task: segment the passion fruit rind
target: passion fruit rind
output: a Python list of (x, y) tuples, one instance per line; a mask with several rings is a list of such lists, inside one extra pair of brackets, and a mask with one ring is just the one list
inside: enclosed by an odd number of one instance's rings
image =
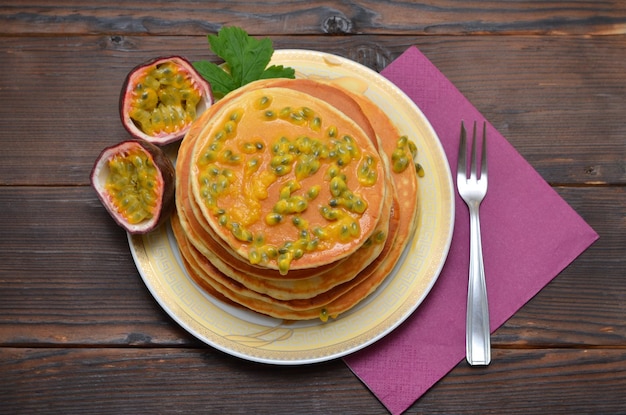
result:
[(130, 139), (104, 149), (97, 158), (91, 173), (91, 184), (105, 208), (117, 224), (132, 234), (145, 234), (155, 229), (168, 219), (175, 208), (175, 169), (173, 163), (161, 148), (143, 139)]
[(119, 110), (122, 123), (132, 137), (145, 140), (160, 146), (177, 141), (182, 139), (193, 121), (213, 103), (213, 97), (211, 86), (196, 70), (186, 58), (179, 56), (156, 57), (137, 66), (128, 73), (120, 94)]

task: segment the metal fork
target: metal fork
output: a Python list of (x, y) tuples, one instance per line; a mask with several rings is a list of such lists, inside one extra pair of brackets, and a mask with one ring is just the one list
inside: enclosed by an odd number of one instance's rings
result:
[(477, 176), (476, 143), (476, 122), (474, 122), (473, 128), (470, 175), (467, 175), (467, 148), (465, 127), (462, 121), (461, 128), (457, 176), (457, 187), (460, 195), (468, 206), (470, 215), (470, 259), (468, 289), (466, 329), (466, 359), (470, 365), (489, 365), (491, 357), (489, 314), (483, 261), (479, 213), (479, 207), (486, 194), (488, 185), (487, 174), (486, 123), (483, 123), (482, 150), (481, 159), (480, 177)]

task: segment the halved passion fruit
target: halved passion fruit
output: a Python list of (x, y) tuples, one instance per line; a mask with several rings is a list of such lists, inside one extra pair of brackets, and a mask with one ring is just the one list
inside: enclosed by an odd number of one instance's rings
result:
[(207, 108), (212, 105), (213, 99), (210, 84), (195, 70), (190, 62), (179, 56), (157, 58), (134, 68), (127, 76), (121, 92), (120, 103), (120, 114), (123, 125), (133, 137), (143, 139), (157, 145), (162, 145), (182, 139), (193, 121)]
[(104, 149), (96, 161), (91, 174), (91, 183), (104, 206), (117, 223), (130, 233), (137, 234), (149, 232), (154, 229), (170, 216), (175, 206), (174, 200), (175, 172), (172, 162), (165, 154), (162, 149), (144, 140), (128, 140)]

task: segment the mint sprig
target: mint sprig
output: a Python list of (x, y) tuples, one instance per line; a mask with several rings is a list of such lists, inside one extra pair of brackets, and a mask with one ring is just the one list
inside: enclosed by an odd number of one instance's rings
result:
[(198, 61), (193, 63), (194, 67), (211, 85), (214, 96), (218, 99), (238, 88), (249, 83), (260, 79), (281, 78), (295, 78), (295, 72), (293, 68), (276, 65), (268, 66), (274, 51), (271, 39), (267, 38), (257, 39), (248, 35), (246, 31), (241, 28), (233, 26), (223, 26), (216, 35), (208, 34), (208, 41), (212, 52), (225, 61), (224, 67), (208, 61)]

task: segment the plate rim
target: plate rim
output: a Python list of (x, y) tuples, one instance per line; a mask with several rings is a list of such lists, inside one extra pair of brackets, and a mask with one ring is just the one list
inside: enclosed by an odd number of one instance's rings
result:
[[(358, 351), (378, 341), (393, 331), (411, 316), (424, 301), (438, 280), (449, 253), (453, 234), (455, 211), (455, 202), (451, 170), (441, 141), (427, 118), (420, 109), (405, 92), (379, 73), (353, 60), (337, 55), (325, 52), (305, 49), (276, 49), (269, 64), (279, 64), (290, 56), (306, 56), (312, 58), (333, 61), (340, 65), (346, 65), (374, 78), (381, 84), (387, 87), (415, 112), (421, 116), (421, 122), (435, 140), (434, 144), (439, 155), (437, 161), (445, 163), (440, 170), (446, 172), (443, 182), (447, 185), (446, 193), (450, 196), (445, 202), (449, 213), (447, 217), (448, 224), (447, 233), (443, 239), (445, 242), (440, 253), (440, 260), (431, 271), (432, 275), (421, 294), (414, 303), (407, 307), (403, 307), (403, 313), (386, 327), (364, 341), (338, 351), (314, 357), (291, 359), (287, 358), (279, 359), (241, 352), (225, 346), (206, 337), (194, 323), (200, 324), (189, 313), (177, 304), (166, 301), (163, 288), (158, 284), (162, 283), (144, 267), (148, 257), (146, 249), (146, 235), (137, 235), (127, 234), (129, 245), (133, 259), (144, 283), (154, 298), (164, 311), (185, 330), (209, 346), (233, 356), (254, 362), (279, 365), (299, 365), (315, 363), (336, 359)], [(399, 263), (403, 262), (411, 249), (410, 243), (406, 248)], [(182, 314), (187, 315), (187, 319), (183, 318)]]

